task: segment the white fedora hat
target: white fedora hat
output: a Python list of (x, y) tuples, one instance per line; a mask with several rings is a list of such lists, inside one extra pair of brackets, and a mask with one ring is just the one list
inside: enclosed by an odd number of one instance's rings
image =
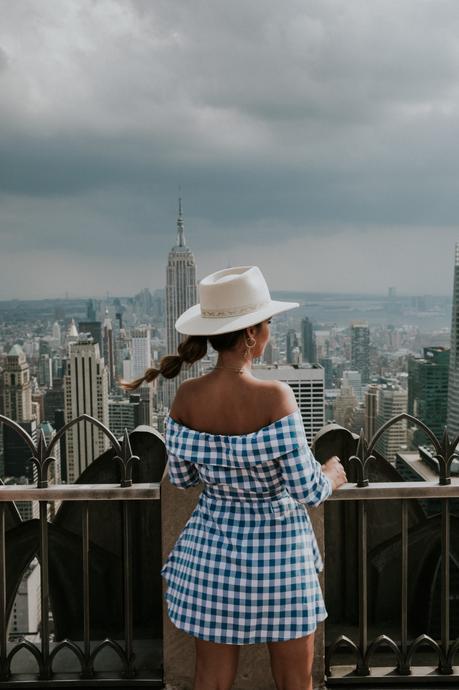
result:
[(258, 266), (238, 266), (220, 270), (205, 277), (198, 283), (198, 289), (200, 302), (194, 305), (181, 314), (175, 323), (175, 327), (178, 332), (189, 335), (208, 335), (221, 334), (241, 329), (258, 323), (276, 314), (299, 306), (298, 302), (272, 300), (266, 281)]

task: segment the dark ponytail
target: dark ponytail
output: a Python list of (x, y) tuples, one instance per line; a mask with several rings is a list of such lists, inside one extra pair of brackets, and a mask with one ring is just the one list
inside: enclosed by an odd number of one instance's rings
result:
[(149, 383), (155, 380), (160, 374), (166, 378), (171, 379), (177, 376), (181, 370), (183, 364), (186, 363), (189, 368), (192, 364), (201, 359), (207, 354), (207, 343), (208, 337), (205, 335), (189, 335), (183, 342), (179, 343), (177, 350), (178, 354), (174, 355), (166, 355), (161, 358), (159, 369), (153, 367), (146, 370), (143, 376), (132, 381), (125, 381), (118, 378), (118, 384), (126, 390), (132, 391), (139, 387), (144, 381)]
[[(169, 379), (176, 377), (179, 373), (184, 362), (190, 366), (194, 363), (203, 358), (207, 353), (208, 340), (215, 351), (220, 352), (233, 349), (242, 337), (246, 329), (242, 329), (221, 334), (209, 335), (188, 335), (185, 340), (178, 345), (177, 351), (178, 355), (165, 355), (160, 359), (160, 369), (152, 368), (147, 369), (142, 377), (129, 382), (118, 379), (118, 384), (123, 388), (127, 390), (134, 390), (140, 386), (144, 381), (151, 382), (155, 380), (160, 374)], [(255, 325), (259, 331), (261, 327), (262, 321)]]

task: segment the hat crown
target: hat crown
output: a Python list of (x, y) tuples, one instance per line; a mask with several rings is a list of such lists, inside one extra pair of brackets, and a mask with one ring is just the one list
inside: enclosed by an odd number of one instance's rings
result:
[(201, 311), (202, 316), (219, 316), (248, 313), (257, 309), (271, 301), (270, 292), (264, 277), (258, 266), (239, 266), (220, 270), (207, 276), (201, 280), (198, 287)]
[(199, 303), (193, 305), (184, 311), (175, 322), (175, 327), (178, 332), (188, 335), (206, 336), (226, 333), (239, 330), (260, 323), (274, 315), (299, 306), (299, 302), (272, 300), (266, 281), (258, 266), (237, 266), (217, 271), (203, 278), (198, 285)]

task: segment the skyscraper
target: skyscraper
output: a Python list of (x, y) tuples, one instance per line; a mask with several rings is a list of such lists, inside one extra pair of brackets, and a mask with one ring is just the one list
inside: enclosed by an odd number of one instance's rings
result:
[(132, 330), (131, 335), (131, 344), (130, 375), (133, 379), (143, 376), (145, 370), (151, 367), (151, 339), (149, 326), (145, 325), (142, 325)]
[(286, 335), (286, 358), (287, 364), (292, 364), (297, 363), (298, 355), (295, 356), (295, 349), (297, 353), (299, 345), (297, 335), (295, 329), (289, 329)]
[(100, 321), (80, 321), (78, 325), (78, 329), (80, 333), (85, 334), (90, 334), (93, 340), (93, 342), (99, 345), (100, 352), (103, 352), (102, 337), (102, 325)]
[(292, 366), (284, 365), (280, 366), (274, 365), (255, 364), (252, 369), (254, 377), (265, 380), (279, 380), (288, 383), (294, 392), (297, 403), (301, 413), (307, 438), (310, 444), (316, 434), (323, 426), (325, 422), (324, 372), (323, 368), (319, 365), (304, 364)]
[[(175, 323), (177, 319), (184, 311), (198, 302), (198, 295), (196, 275), (196, 265), (194, 256), (190, 248), (186, 246), (184, 228), (181, 199), (179, 199), (179, 210), (177, 220), (177, 237), (176, 244), (169, 253), (166, 276), (165, 301), (166, 311), (166, 345), (168, 354), (176, 354), (179, 343), (187, 337), (178, 333), (175, 328)], [(170, 406), (176, 391), (181, 382), (187, 378), (199, 376), (201, 368), (197, 362), (189, 368), (183, 366), (180, 375), (171, 380), (161, 379), (163, 405)]]
[(59, 324), (56, 320), (53, 324), (52, 331), (52, 338), (59, 347), (61, 343), (61, 329)]
[[(5, 425), (3, 426), (4, 464), (3, 471), (5, 476), (17, 478), (22, 477), (27, 477), (28, 481), (33, 482), (33, 465), (30, 460), (31, 456), (31, 452), (29, 447), (17, 433), (16, 431)], [(37, 420), (33, 417), (29, 420), (17, 422), (32, 439), (35, 444), (37, 440)]]
[[(396, 384), (383, 384), (379, 387), (378, 396), (378, 405), (377, 430), (384, 424), (392, 418), (402, 413), (407, 412), (407, 392)], [(407, 441), (407, 423), (405, 419), (391, 426), (385, 431), (376, 444), (376, 449), (389, 461), (394, 461), (397, 452), (406, 447)]]
[(336, 423), (348, 429), (352, 430), (354, 425), (354, 416), (359, 404), (354, 389), (347, 381), (344, 380), (334, 404), (334, 418)]
[(72, 342), (77, 342), (78, 340), (79, 335), (77, 327), (74, 319), (72, 318), (67, 331), (65, 338), (65, 343), (67, 347)]
[(32, 419), (32, 393), (29, 366), (27, 362), (26, 357), (20, 345), (15, 344), (8, 353), (5, 368), (2, 375), (2, 387), (3, 407), (4, 415), (17, 422), (26, 421)]
[[(36, 441), (36, 430), (37, 424), (33, 414), (32, 395), (29, 366), (24, 353), (20, 345), (16, 344), (8, 352), (5, 369), (2, 374), (2, 402), (4, 415), (21, 425), (24, 430)], [(4, 475), (14, 477), (26, 476), (32, 481), (32, 464), (29, 459), (31, 455), (30, 449), (15, 431), (6, 425), (2, 425), (4, 461)]]
[(54, 428), (59, 429), (55, 417), (56, 410), (64, 410), (64, 403), (65, 395), (64, 397), (63, 378), (57, 378), (53, 380), (53, 387), (45, 392), (44, 399), (44, 419), (52, 424)]
[[(8, 623), (7, 633), (8, 639), (15, 640), (20, 639), (27, 640), (29, 644), (35, 642), (40, 634), (41, 624), (40, 601), (40, 564), (35, 555), (33, 559), (25, 569), (18, 588)], [(32, 516), (24, 515), (17, 503), (26, 503), (17, 501), (16, 505), (24, 520), (30, 519)]]
[(349, 370), (345, 370), (343, 373), (342, 383), (342, 387), (351, 387), (353, 390), (358, 402), (362, 402), (363, 396), (361, 376), (360, 372), (356, 371)]
[(109, 400), (109, 414), (110, 430), (119, 438), (123, 438), (125, 428), (130, 432), (134, 430), (139, 423), (139, 418), (140, 394), (131, 394), (129, 399), (115, 400)]
[(311, 363), (311, 364), (316, 363), (317, 359), (315, 337), (312, 323), (308, 317), (304, 317), (301, 322), (302, 347), (303, 351), (303, 361)]
[(42, 354), (39, 356), (38, 369), (38, 383), (43, 386), (50, 388), (52, 388), (53, 380), (52, 361), (49, 354)]
[(370, 442), (376, 431), (377, 427), (378, 388), (377, 385), (371, 384), (365, 393), (364, 400), (364, 434), (367, 441)]
[[(436, 434), (437, 438), (441, 438), (446, 423), (447, 413), (449, 362), (449, 350), (443, 347), (424, 347), (423, 358), (409, 357), (408, 362), (408, 413), (418, 418), (423, 422)], [(425, 434), (421, 430), (416, 429), (413, 440), (416, 445), (427, 442)]]
[(262, 361), (266, 364), (274, 364), (279, 362), (279, 349), (276, 342), (273, 336), (267, 344), (264, 351)]
[(108, 308), (105, 312), (105, 317), (102, 328), (102, 335), (103, 353), (104, 361), (106, 365), (108, 374), (108, 384), (110, 390), (113, 387), (115, 379), (115, 365), (114, 346), (112, 322), (109, 316)]
[(453, 293), (451, 339), (451, 344), (449, 366), (448, 399), (447, 425), (450, 436), (455, 436), (459, 435), (459, 243), (456, 243), (455, 248), (454, 282)]
[(360, 372), (361, 376), (362, 384), (368, 383), (370, 376), (370, 357), (369, 334), (369, 328), (367, 323), (353, 323), (351, 327), (351, 361), (352, 369)]
[[(90, 339), (81, 337), (79, 341), (70, 344), (67, 365), (67, 370), (64, 378), (65, 400), (65, 419), (66, 423), (84, 413), (96, 418), (105, 425), (109, 425), (108, 400), (108, 375), (104, 360), (100, 355), (99, 345)], [(70, 483), (74, 482), (88, 465), (108, 448), (109, 443), (107, 438), (97, 426), (85, 422), (81, 422), (66, 431), (66, 452), (68, 479)]]
[(319, 359), (319, 364), (324, 368), (325, 382), (325, 388), (332, 388), (333, 384), (333, 361), (331, 357), (324, 357)]

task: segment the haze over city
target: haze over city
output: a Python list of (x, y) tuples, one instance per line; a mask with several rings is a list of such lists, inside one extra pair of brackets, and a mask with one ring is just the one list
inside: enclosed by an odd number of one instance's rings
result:
[(51, 0), (11, 2), (2, 0), (0, 34), (0, 211), (0, 299), (46, 297), (133, 294), (145, 287), (156, 289), (164, 286), (164, 261), (174, 243), (178, 188), (182, 190), (186, 240), (196, 257), (198, 278), (227, 265), (259, 264), (273, 290), (385, 293), (390, 285), (407, 294), (452, 294), (454, 242), (459, 239), (457, 181), (459, 4), (453, 1), (377, 0), (282, 2), (153, 3), (142, 0)]

